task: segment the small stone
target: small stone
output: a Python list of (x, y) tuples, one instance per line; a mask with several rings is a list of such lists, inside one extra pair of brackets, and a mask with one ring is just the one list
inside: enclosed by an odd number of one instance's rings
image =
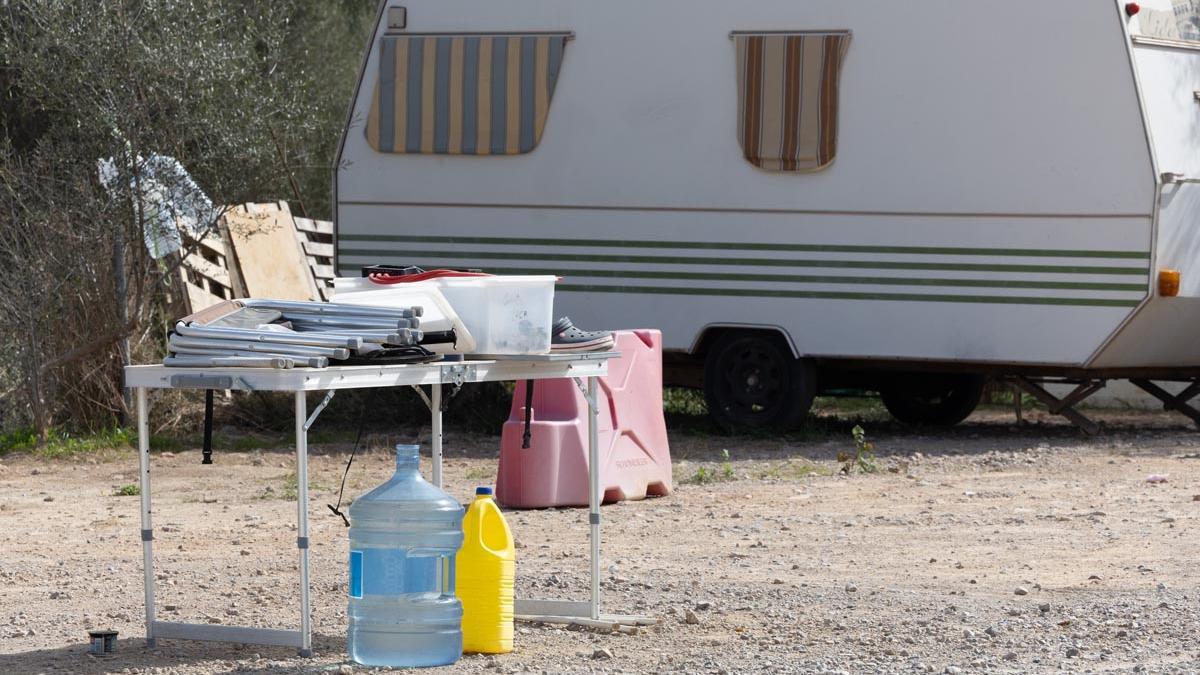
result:
[(709, 610), (712, 606), (711, 602), (703, 601), (701, 602), (697, 602), (695, 608), (702, 611)]
[(50, 495), (48, 495), (42, 500), (45, 502), (52, 502), (54, 501), (54, 497)]
[(593, 651), (591, 658), (599, 660), (609, 660), (613, 658), (613, 653), (607, 648), (598, 648)]
[(772, 580), (772, 584), (777, 585), (781, 585), (785, 583), (783, 579), (779, 578), (775, 578)]
[(1039, 611), (1043, 613), (1048, 613), (1051, 609), (1050, 603), (1040, 603), (1038, 606)]
[(1077, 657), (1080, 653), (1079, 649), (1073, 647), (1067, 649), (1066, 654), (1067, 657)]
[(1017, 660), (1018, 656), (1015, 652), (1009, 651), (1011, 652), (1007, 652), (1003, 655), (1003, 659), (1007, 661), (1013, 661)]
[(985, 631), (988, 636), (994, 638), (999, 635), (999, 631), (993, 626), (989, 626)]
[(849, 593), (853, 593), (858, 591), (858, 587), (853, 583), (847, 583), (845, 586), (845, 591)]
[(961, 669), (955, 666), (949, 666), (945, 668), (944, 673), (947, 675), (960, 675)]
[(351, 675), (353, 672), (353, 666), (346, 664), (342, 664), (339, 668), (339, 673), (342, 675)]
[(1024, 596), (1029, 594), (1029, 590), (1023, 586), (1019, 586), (1014, 590), (1014, 594), (1020, 596)]
[(700, 623), (699, 619), (695, 612), (688, 608), (685, 612), (685, 623), (691, 625), (696, 625)]

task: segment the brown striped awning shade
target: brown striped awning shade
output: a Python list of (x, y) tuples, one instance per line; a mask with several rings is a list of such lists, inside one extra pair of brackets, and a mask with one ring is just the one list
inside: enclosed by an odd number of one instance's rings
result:
[(767, 171), (796, 172), (819, 170), (829, 165), (835, 159), (837, 148), (840, 72), (852, 36), (846, 31), (769, 33), (737, 33), (733, 34), (737, 55), (739, 102), (738, 121), (740, 141), (746, 160)]
[(377, 152), (407, 154), (486, 155), (513, 155), (531, 152), (538, 144), (545, 128), (569, 33), (527, 35), (437, 35), (384, 37), (380, 45), (378, 76), (365, 131), (368, 143)]

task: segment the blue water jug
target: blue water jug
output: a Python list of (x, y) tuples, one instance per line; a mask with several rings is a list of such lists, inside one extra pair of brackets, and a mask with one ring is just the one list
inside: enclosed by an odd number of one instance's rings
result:
[(353, 660), (362, 665), (398, 667), (447, 665), (456, 661), (462, 654), (461, 605), (455, 594), (455, 555), (463, 541), (462, 521), (465, 512), (459, 503), (440, 489), (425, 481), (419, 473), (419, 445), (397, 445), (396, 471), (390, 480), (355, 500), (350, 508), (349, 603), (348, 653)]

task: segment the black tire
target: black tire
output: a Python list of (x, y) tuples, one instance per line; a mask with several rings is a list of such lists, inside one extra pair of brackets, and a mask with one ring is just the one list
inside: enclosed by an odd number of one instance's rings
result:
[(880, 394), (884, 405), (894, 418), (909, 425), (920, 426), (953, 426), (967, 418), (977, 407), (982, 397), (985, 380), (982, 376), (966, 374), (916, 374), (907, 376), (897, 376), (887, 381), (881, 388)]
[(795, 358), (781, 336), (776, 333), (762, 332), (731, 332), (720, 337), (709, 351), (705, 361), (704, 392), (710, 415), (721, 428), (728, 432), (740, 430), (788, 430), (798, 426), (810, 410), (816, 391), (816, 370), (811, 362)]

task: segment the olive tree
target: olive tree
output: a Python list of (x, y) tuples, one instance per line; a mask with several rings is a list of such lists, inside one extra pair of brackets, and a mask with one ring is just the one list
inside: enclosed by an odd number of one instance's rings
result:
[[(161, 211), (172, 199), (146, 199), (147, 184), (179, 196), (202, 189), (216, 205), (285, 198), (327, 209), (329, 162), (361, 49), (369, 2), (298, 2), (158, 0), (9, 0), (0, 7), (0, 326), (0, 426), (30, 425), (43, 437), (55, 424), (95, 428), (122, 422), (129, 410), (122, 393), (120, 368), (137, 356), (158, 357), (167, 320), (162, 300), (177, 282), (180, 255), (157, 257), (145, 244), (156, 226), (176, 215)], [(159, 171), (164, 158), (175, 158), (195, 180)], [(195, 235), (215, 226), (220, 207), (205, 213)]]

